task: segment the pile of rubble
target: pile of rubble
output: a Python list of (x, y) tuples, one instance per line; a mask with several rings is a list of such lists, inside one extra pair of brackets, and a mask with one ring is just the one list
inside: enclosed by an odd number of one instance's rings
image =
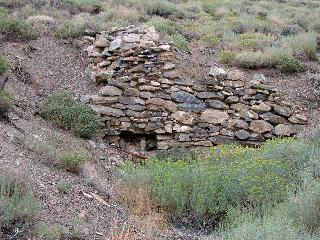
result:
[(292, 136), (307, 122), (307, 117), (293, 111), (291, 104), (283, 100), (280, 93), (271, 86), (266, 85), (263, 76), (258, 75), (253, 79), (247, 79), (244, 73), (238, 70), (227, 71), (217, 67), (212, 67), (208, 72), (207, 78), (195, 81), (182, 78), (177, 65), (175, 48), (171, 45), (161, 42), (159, 35), (153, 27), (137, 27), (131, 26), (126, 28), (119, 28), (97, 34), (95, 37), (85, 37), (86, 51), (90, 60), (89, 66), (91, 78), (102, 87), (96, 95), (91, 96), (89, 104), (94, 111), (101, 116), (104, 126), (105, 137), (110, 141), (116, 143), (120, 141), (122, 137), (127, 137), (140, 142), (141, 148), (154, 149), (167, 149), (174, 146), (192, 147), (197, 146), (211, 146), (217, 144), (239, 141), (248, 144), (258, 144), (262, 141), (277, 136)]

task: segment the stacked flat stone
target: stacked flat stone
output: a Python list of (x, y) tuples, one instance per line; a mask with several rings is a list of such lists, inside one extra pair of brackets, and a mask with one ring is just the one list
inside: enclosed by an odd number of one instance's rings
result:
[(207, 78), (197, 81), (183, 78), (179, 71), (177, 64), (175, 47), (160, 41), (159, 35), (153, 27), (137, 27), (131, 26), (126, 28), (119, 28), (97, 34), (95, 37), (84, 37), (87, 46), (85, 50), (91, 60), (89, 66), (91, 77), (101, 88), (99, 92), (90, 98), (90, 106), (101, 118), (104, 124), (104, 134), (109, 140), (114, 142), (119, 141), (122, 132), (129, 132), (135, 134), (156, 135), (157, 143), (157, 149), (166, 149), (176, 146), (192, 147), (201, 146), (211, 146), (224, 143), (242, 142), (248, 144), (258, 144), (264, 140), (277, 136), (292, 136), (308, 121), (305, 115), (294, 112), (291, 104), (283, 100), (277, 90), (271, 86), (266, 85), (262, 75), (250, 80), (246, 79), (245, 74), (238, 70), (227, 71), (217, 67), (212, 67), (208, 73)]

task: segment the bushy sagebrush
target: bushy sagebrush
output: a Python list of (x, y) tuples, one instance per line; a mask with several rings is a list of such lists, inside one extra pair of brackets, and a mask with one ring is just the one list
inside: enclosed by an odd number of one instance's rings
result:
[(93, 13), (99, 13), (102, 9), (102, 5), (101, 1), (97, 0), (64, 0), (69, 7), (73, 7), (78, 9), (81, 11), (85, 11)]
[(67, 129), (71, 129), (75, 131), (75, 133), (82, 137), (86, 138), (90, 138), (94, 137), (99, 130), (100, 126), (99, 122), (97, 118), (93, 113), (89, 107), (85, 105), (74, 100), (71, 95), (66, 92), (56, 92), (49, 96), (46, 100), (43, 111), (44, 117), (48, 119), (52, 120), (62, 127)]
[(277, 67), (281, 72), (289, 74), (291, 73), (298, 72), (300, 69), (301, 71), (301, 65), (299, 61), (294, 57), (285, 57), (281, 59), (277, 65)]
[(8, 94), (9, 93), (3, 90), (0, 90), (0, 118), (3, 117), (5, 117), (8, 112), (9, 112), (10, 108), (12, 105), (11, 98), (10, 100), (10, 95)]
[(74, 153), (69, 153), (62, 156), (60, 160), (60, 167), (61, 167), (66, 170), (73, 173), (78, 173), (81, 169), (85, 163), (85, 158), (83, 154), (76, 152)]
[(2, 55), (0, 55), (0, 75), (3, 75), (9, 68), (9, 63), (6, 57)]
[(11, 40), (30, 40), (35, 39), (38, 37), (38, 33), (26, 22), (22, 20), (13, 19), (9, 17), (7, 12), (0, 11), (0, 33), (2, 34)]
[(168, 156), (164, 159), (153, 158), (148, 160), (143, 166), (136, 166), (132, 164), (125, 165), (119, 172), (119, 177), (121, 181), (125, 181), (128, 186), (134, 177), (142, 182), (149, 182), (154, 199), (170, 212), (174, 217), (191, 216), (200, 221), (206, 216), (218, 216), (225, 211), (230, 206), (238, 206), (259, 205), (266, 202), (275, 202), (283, 200), (291, 186), (288, 176), (289, 167), (286, 164), (278, 160), (266, 160), (252, 157), (253, 155), (247, 149), (234, 147), (226, 148), (216, 147), (204, 160), (201, 154), (201, 159), (197, 159), (185, 161), (176, 159), (172, 162), (172, 158)]
[(305, 33), (299, 34), (291, 38), (290, 39), (290, 43), (293, 50), (298, 50), (304, 53), (309, 59), (313, 60), (317, 60), (317, 51), (318, 41), (318, 37), (316, 32), (309, 32)]
[(233, 63), (234, 60), (237, 54), (237, 53), (232, 51), (226, 50), (224, 50), (220, 52), (218, 56), (219, 60), (223, 63), (224, 63), (228, 64)]
[(65, 22), (60, 26), (59, 26), (55, 33), (55, 36), (58, 38), (76, 38), (81, 36), (85, 33), (86, 27), (85, 29), (85, 25), (78, 21), (74, 20), (70, 20)]
[(29, 186), (15, 177), (6, 173), (2, 172), (0, 178), (0, 233), (2, 228), (9, 228), (13, 225), (17, 223), (24, 223), (32, 219), (32, 218), (36, 213), (38, 209), (38, 205), (35, 199)]

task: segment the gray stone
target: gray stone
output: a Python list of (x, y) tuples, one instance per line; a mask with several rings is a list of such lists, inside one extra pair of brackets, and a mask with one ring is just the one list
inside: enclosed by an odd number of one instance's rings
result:
[(184, 111), (194, 111), (198, 112), (203, 110), (206, 109), (206, 105), (203, 103), (195, 104), (197, 103), (181, 103), (183, 104), (178, 104), (177, 106), (179, 110)]
[(220, 79), (225, 79), (227, 77), (227, 73), (224, 69), (216, 67), (212, 67), (209, 72), (209, 75), (217, 79), (222, 80)]
[(228, 120), (229, 120), (230, 116), (229, 117), (228, 113), (216, 110), (208, 109), (201, 113), (200, 120), (207, 123), (216, 124), (221, 124)]
[(90, 105), (91, 109), (95, 112), (99, 114), (105, 115), (109, 116), (120, 117), (125, 115), (123, 111), (118, 109), (113, 108), (105, 106), (95, 105)]
[(124, 92), (120, 89), (116, 87), (112, 86), (106, 86), (102, 88), (101, 88), (99, 92), (100, 95), (105, 96), (121, 96), (123, 93)]
[(122, 45), (122, 41), (123, 42), (121, 38), (117, 38), (111, 42), (109, 47), (109, 51), (113, 52), (114, 51), (120, 49)]
[(284, 118), (280, 116), (274, 114), (270, 112), (266, 112), (268, 113), (265, 113), (259, 116), (263, 119), (273, 124), (283, 124), (287, 123), (287, 120)]
[(239, 97), (237, 96), (229, 96), (225, 101), (227, 104), (232, 104), (240, 102), (239, 101)]
[(218, 100), (207, 100), (206, 102), (208, 106), (212, 108), (221, 110), (225, 110), (229, 109), (229, 106), (223, 102)]
[(276, 126), (274, 130), (274, 134), (278, 136), (290, 136), (295, 133), (296, 133), (296, 132), (293, 127), (292, 125), (282, 124), (280, 124)]
[(250, 130), (251, 130), (257, 133), (264, 133), (269, 132), (273, 130), (273, 126), (269, 123), (267, 121), (261, 120), (255, 120), (251, 122), (250, 126)]
[(249, 128), (249, 124), (245, 121), (240, 119), (231, 119), (228, 121), (228, 125), (233, 128), (243, 129), (247, 129)]
[(260, 114), (263, 113), (271, 111), (272, 107), (271, 109), (271, 106), (263, 102), (264, 103), (262, 103), (258, 105), (254, 105), (250, 108), (254, 111)]
[(189, 93), (181, 91), (178, 92), (173, 92), (171, 95), (172, 100), (173, 100), (177, 102), (184, 103), (194, 103), (198, 104), (202, 102), (193, 95)]
[(174, 113), (171, 116), (173, 119), (181, 123), (189, 125), (192, 125), (194, 120), (194, 114), (187, 112), (182, 111), (178, 111)]
[(137, 89), (133, 88), (129, 88), (124, 90), (124, 95), (127, 96), (138, 97), (139, 95), (139, 91)]
[(197, 97), (201, 99), (209, 99), (224, 100), (224, 96), (218, 93), (210, 92), (201, 92), (197, 94)]
[(291, 112), (289, 107), (282, 106), (276, 105), (273, 106), (273, 111), (277, 114), (285, 117), (289, 117), (291, 113), (289, 112)]
[(250, 138), (250, 133), (244, 130), (240, 130), (234, 133), (237, 138), (241, 140), (245, 140), (249, 138)]
[(146, 104), (144, 100), (140, 98), (134, 97), (120, 97), (119, 99), (119, 103), (121, 103), (127, 105), (133, 105), (137, 104), (144, 105)]

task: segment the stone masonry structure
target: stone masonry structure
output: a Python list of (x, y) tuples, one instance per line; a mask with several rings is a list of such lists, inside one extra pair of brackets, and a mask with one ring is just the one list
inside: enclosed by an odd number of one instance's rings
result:
[(85, 49), (90, 61), (89, 68), (91, 77), (100, 88), (99, 92), (90, 97), (89, 105), (101, 118), (104, 124), (104, 134), (109, 141), (117, 143), (124, 137), (138, 142), (142, 148), (153, 149), (166, 149), (176, 146), (194, 147), (201, 146), (210, 146), (223, 143), (236, 142), (242, 142), (246, 144), (258, 144), (262, 141), (277, 136), (290, 136), (295, 134), (299, 128), (307, 122), (307, 116), (294, 111), (290, 103), (284, 101), (278, 91), (271, 86), (266, 85), (262, 74), (248, 80), (244, 73), (238, 70), (227, 71), (217, 67), (203, 70), (208, 72), (207, 77), (196, 82), (189, 80), (182, 76), (177, 65), (176, 56), (177, 52), (174, 46), (161, 42), (160, 37), (153, 27), (131, 27), (121, 28), (99, 33), (94, 37), (84, 37)]

